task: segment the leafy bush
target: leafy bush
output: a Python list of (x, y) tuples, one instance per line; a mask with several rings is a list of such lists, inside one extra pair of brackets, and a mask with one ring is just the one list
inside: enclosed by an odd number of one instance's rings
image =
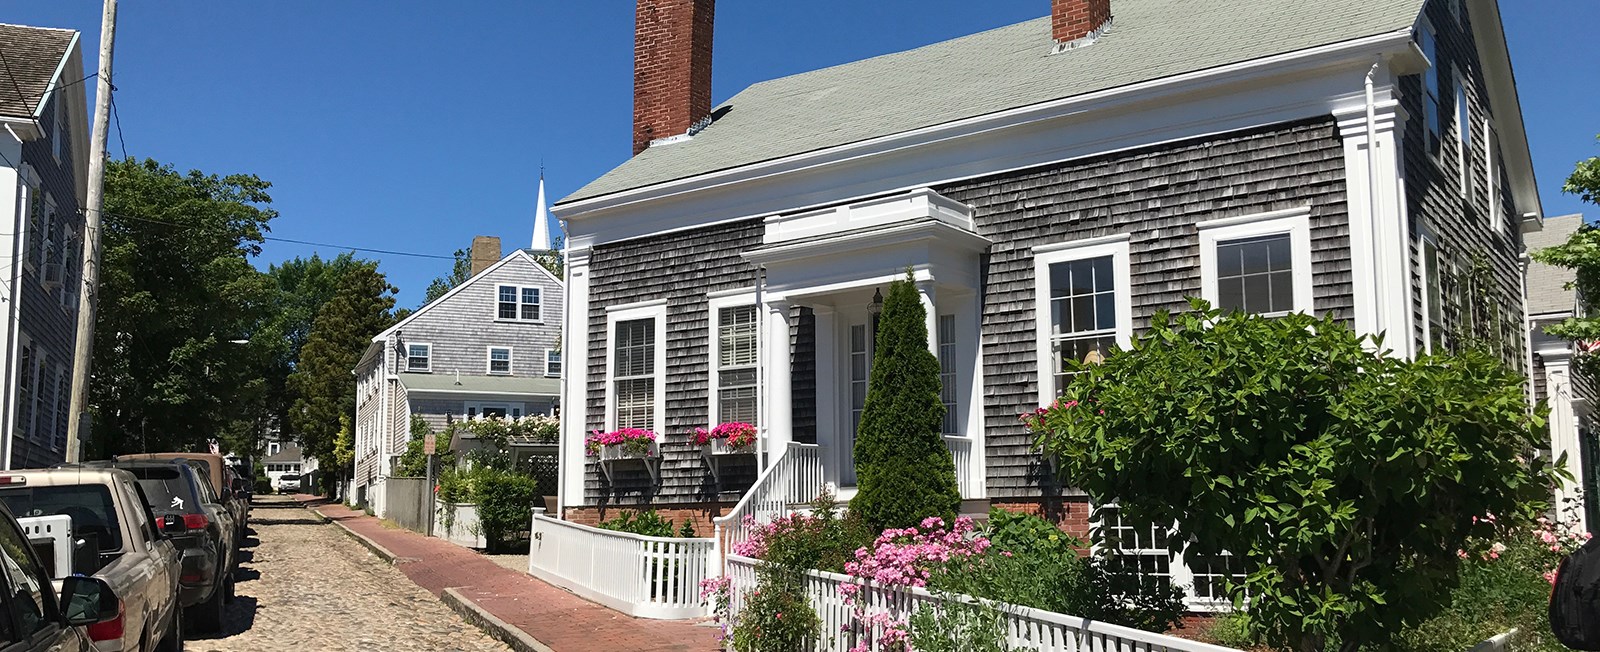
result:
[(821, 633), (821, 623), (805, 594), (803, 583), (784, 571), (763, 568), (757, 589), (747, 593), (745, 607), (731, 633), (732, 648), (739, 652), (791, 652), (808, 649)]
[(508, 544), (512, 534), (522, 531), (530, 525), (534, 503), (540, 499), (536, 482), (530, 477), (503, 471), (491, 471), (477, 485), (477, 512), (486, 542), (491, 550), (501, 549)]
[(856, 552), (874, 539), (874, 532), (855, 515), (839, 516), (837, 504), (830, 495), (824, 494), (811, 503), (812, 514), (791, 514), (754, 530), (747, 541), (734, 545), (735, 554), (760, 559), (774, 565), (804, 570), (814, 569), (835, 572), (844, 572), (848, 563), (855, 559)]
[(850, 502), (850, 511), (877, 528), (913, 527), (929, 516), (952, 520), (961, 504), (953, 460), (941, 434), (944, 410), (940, 395), (940, 364), (928, 347), (927, 316), (909, 271), (905, 280), (892, 283), (881, 314), (866, 399), (854, 451), (859, 493)]
[(671, 520), (664, 519), (654, 510), (639, 512), (628, 510), (624, 510), (615, 517), (599, 523), (599, 528), (615, 531), (627, 532), (644, 536), (663, 537), (673, 537), (675, 533), (674, 525)]
[(1167, 545), (1205, 556), (1230, 551), (1250, 573), (1230, 589), (1236, 601), (1251, 595), (1251, 624), (1272, 644), (1299, 650), (1322, 650), (1334, 639), (1346, 646), (1382, 645), (1397, 632), (1446, 608), (1461, 560), (1453, 553), (1473, 538), (1490, 535), (1494, 527), (1472, 521), (1476, 514), (1531, 517), (1546, 507), (1553, 476), (1548, 460), (1523, 454), (1540, 446), (1544, 419), (1528, 412), (1521, 378), (1496, 360), (1478, 352), (1407, 360), (1383, 354), (1378, 343), (1330, 317), (1222, 315), (1196, 300), (1195, 311), (1178, 316), (1158, 315), (1130, 351), (1115, 351), (1100, 365), (1080, 365), (1058, 403), (1025, 419), (1036, 434), (1037, 447), (1056, 460), (1065, 482), (1085, 490), (1103, 503), (1116, 502), (1132, 521), (1178, 524)]

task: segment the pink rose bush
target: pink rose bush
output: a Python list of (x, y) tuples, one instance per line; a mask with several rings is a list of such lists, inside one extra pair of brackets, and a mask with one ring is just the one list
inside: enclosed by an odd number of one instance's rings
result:
[(721, 423), (711, 429), (697, 428), (694, 433), (694, 444), (698, 446), (704, 446), (715, 440), (720, 440), (728, 447), (734, 449), (743, 449), (755, 445), (757, 434), (757, 428), (751, 424), (740, 422)]
[(991, 545), (987, 538), (976, 536), (974, 522), (967, 517), (957, 518), (954, 527), (947, 529), (943, 519), (929, 516), (917, 527), (885, 530), (874, 542), (872, 548), (857, 549), (855, 560), (845, 564), (846, 573), (859, 579), (890, 587), (926, 587), (932, 571), (951, 562), (983, 554)]
[(609, 432), (593, 431), (585, 440), (585, 452), (590, 457), (598, 456), (603, 448), (618, 447), (635, 456), (651, 457), (654, 453), (654, 444), (658, 436), (652, 431), (634, 428), (625, 428)]

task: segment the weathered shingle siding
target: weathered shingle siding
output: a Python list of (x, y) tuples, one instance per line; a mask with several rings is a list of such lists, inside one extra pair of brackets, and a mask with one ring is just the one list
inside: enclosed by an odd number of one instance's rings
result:
[[(481, 278), (474, 278), (468, 287), (428, 309), (401, 328), (399, 340), (411, 343), (428, 343), (432, 345), (432, 374), (487, 375), (488, 346), (507, 346), (513, 348), (512, 375), (520, 377), (545, 377), (545, 350), (559, 347), (565, 300), (563, 286), (530, 261), (518, 258), (510, 261)], [(541, 292), (541, 319), (539, 323), (497, 320), (497, 288), (501, 285), (539, 287)], [(394, 372), (405, 372), (404, 351), (400, 351)]]
[(355, 458), (354, 487), (366, 487), (380, 472), (380, 452), (374, 444), (375, 439), (369, 439), (368, 432), (374, 433), (371, 437), (376, 437), (376, 425), (381, 419), (382, 393), (391, 381), (384, 380), (382, 375), (383, 361), (379, 358), (358, 369), (357, 402), (355, 421), (351, 426), (354, 430)]
[(1016, 415), (1037, 406), (1037, 361), (1032, 247), (1123, 233), (1130, 235), (1134, 331), (1144, 330), (1157, 310), (1186, 310), (1185, 297), (1201, 294), (1197, 222), (1310, 205), (1311, 211), (1315, 310), (1350, 320), (1352, 300), (1342, 142), (1331, 117), (1222, 135), (959, 182), (935, 190), (972, 207), (978, 232), (994, 241), (984, 269), (982, 346), (987, 454), (988, 493), (992, 497), (1030, 497), (1059, 490), (1045, 474)]
[[(14, 260), (22, 269), (18, 291), (12, 295), (17, 301), (21, 334), (47, 357), (48, 384), (42, 381), (35, 386), (37, 398), (32, 436), (24, 439), (22, 427), (15, 427), (12, 465), (19, 468), (48, 466), (64, 461), (68, 407), (56, 404), (61, 374), (71, 374), (77, 314), (77, 302), (67, 285), (78, 278), (76, 269), (70, 270), (59, 287), (47, 290), (42, 284), (43, 267), (39, 266), (41, 237), (34, 246), (24, 245), (25, 255), (33, 260), (33, 266)], [(81, 182), (74, 167), (70, 129), (58, 131), (51, 128), (68, 95), (58, 92), (45, 106), (40, 124), (47, 126), (41, 138), (23, 143), (21, 160), (38, 174), (42, 191), (54, 200), (59, 224), (55, 233), (52, 260), (80, 260), (81, 250), (67, 258), (62, 242), (73, 242), (75, 250), (81, 247), (83, 227), (77, 189)], [(53, 138), (59, 136), (65, 140), (60, 161), (53, 154)], [(26, 229), (42, 229), (47, 221), (40, 214)], [(69, 396), (60, 396), (61, 403), (68, 403)]]
[[(607, 307), (661, 299), (666, 301), (666, 343), (666, 366), (664, 379), (665, 423), (656, 425), (661, 451), (661, 484), (655, 484), (633, 463), (615, 466), (619, 474), (615, 485), (609, 487), (593, 461), (586, 464), (585, 503), (684, 503), (716, 499), (718, 491), (698, 449), (689, 440), (693, 428), (709, 426), (708, 292), (756, 287), (757, 269), (739, 256), (742, 252), (760, 244), (764, 227), (758, 218), (597, 247), (590, 256), (590, 304), (585, 417), (588, 430), (604, 429), (606, 420)], [(722, 489), (743, 489), (755, 478), (752, 462), (737, 458), (724, 467)]]
[[(1425, 230), (1438, 240), (1442, 267), (1448, 268), (1447, 259), (1464, 269), (1480, 260), (1486, 271), (1482, 287), (1467, 293), (1467, 303), (1486, 307), (1474, 338), (1493, 342), (1507, 362), (1520, 371), (1526, 366), (1522, 329), (1523, 302), (1519, 258), (1524, 244), (1508, 191), (1503, 197), (1506, 227), (1498, 233), (1491, 226), (1489, 193), (1486, 187), (1487, 141), (1483, 123), (1484, 117), (1511, 111), (1514, 107), (1489, 107), (1483, 71), (1467, 11), (1461, 11), (1459, 23), (1446, 2), (1428, 2), (1424, 14), (1436, 30), (1441, 61), (1435, 61), (1444, 90), (1440, 99), (1442, 153), (1437, 159), (1430, 154), (1427, 141), (1422, 74), (1400, 79), (1402, 107), (1409, 116), (1402, 139), (1408, 210), (1410, 218), (1414, 328), (1413, 336), (1418, 351), (1424, 351), (1427, 317), (1423, 310), (1423, 269), (1416, 240)], [(1460, 143), (1456, 130), (1455, 71), (1459, 71), (1467, 92), (1471, 119), (1470, 192), (1463, 196), (1457, 163)], [(1464, 324), (1459, 294), (1454, 301), (1446, 301), (1445, 322), (1451, 330), (1460, 330)]]

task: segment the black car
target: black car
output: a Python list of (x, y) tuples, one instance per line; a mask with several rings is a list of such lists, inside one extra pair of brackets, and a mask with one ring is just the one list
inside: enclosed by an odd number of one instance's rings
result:
[(232, 599), (237, 532), (226, 509), (210, 490), (209, 480), (200, 468), (183, 460), (148, 459), (143, 460), (89, 463), (88, 466), (102, 466), (126, 470), (136, 477), (157, 519), (164, 524), (174, 520), (181, 521), (185, 527), (173, 529), (170, 537), (183, 556), (179, 585), (179, 604), (187, 610), (186, 617), (205, 631), (218, 631), (222, 626), (224, 604)]

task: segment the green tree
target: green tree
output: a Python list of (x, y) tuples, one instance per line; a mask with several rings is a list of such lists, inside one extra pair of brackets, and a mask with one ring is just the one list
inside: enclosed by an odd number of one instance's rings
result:
[(560, 235), (553, 238), (552, 249), (548, 251), (533, 251), (532, 255), (536, 262), (547, 269), (558, 279), (564, 279), (564, 258), (563, 254), (564, 244), (564, 235)]
[(1196, 301), (1196, 310), (1176, 317), (1160, 314), (1129, 351), (1116, 351), (1101, 365), (1081, 366), (1056, 405), (1029, 419), (1043, 453), (1056, 460), (1063, 477), (1104, 504), (1115, 501), (1125, 518), (1137, 523), (1176, 523), (1167, 545), (1190, 556), (1231, 552), (1251, 572), (1230, 590), (1236, 601), (1249, 596), (1250, 622), (1271, 644), (1309, 652), (1337, 641), (1341, 650), (1376, 644), (1447, 606), (1460, 566), (1456, 553), (1473, 538), (1495, 535), (1488, 513), (1507, 523), (1545, 510), (1554, 478), (1549, 462), (1529, 453), (1541, 446), (1544, 419), (1528, 411), (1521, 378), (1482, 352), (1404, 360), (1375, 350), (1381, 343), (1356, 334), (1340, 322), (1297, 314), (1278, 318), (1221, 314)]
[(876, 345), (860, 428), (854, 447), (859, 493), (850, 501), (850, 510), (875, 527), (909, 527), (932, 515), (952, 519), (961, 505), (953, 460), (941, 436), (944, 407), (940, 398), (940, 365), (929, 349), (925, 310), (909, 273), (906, 280), (892, 283), (877, 326)]
[(426, 290), (424, 299), (421, 305), (425, 306), (441, 297), (455, 287), (460, 285), (471, 277), (471, 263), (468, 249), (456, 249), (453, 254), (454, 258), (451, 271), (448, 275), (437, 278), (430, 283)]
[(258, 428), (263, 419), (268, 388), (266, 342), (251, 337), (271, 314), (275, 293), (269, 280), (249, 263), (259, 253), (264, 231), (277, 213), (270, 207), (269, 183), (247, 173), (222, 176), (195, 171), (183, 173), (155, 161), (127, 159), (108, 163), (101, 272), (90, 393), (93, 427), (86, 455), (169, 450), (203, 450), (208, 438), (237, 438)]
[(297, 433), (307, 454), (320, 460), (332, 460), (342, 415), (353, 414), (355, 407), (355, 385), (351, 373), (373, 337), (391, 324), (395, 290), (378, 270), (376, 263), (363, 262), (346, 271), (334, 296), (320, 310), (288, 382), (294, 401), (290, 414), (290, 424)]
[[(1581, 303), (1586, 306), (1600, 305), (1600, 230), (1586, 224), (1561, 245), (1532, 252), (1532, 257), (1542, 263), (1572, 269), (1575, 273), (1575, 280), (1572, 285)], [(1578, 195), (1585, 202), (1600, 203), (1600, 157), (1592, 157), (1584, 161), (1580, 161), (1563, 186), (1563, 192)], [(1600, 339), (1600, 314), (1569, 318), (1558, 324), (1546, 327), (1546, 332), (1554, 336), (1573, 341)], [(1593, 378), (1600, 374), (1600, 361), (1594, 356), (1580, 356), (1577, 361), (1580, 370)]]

